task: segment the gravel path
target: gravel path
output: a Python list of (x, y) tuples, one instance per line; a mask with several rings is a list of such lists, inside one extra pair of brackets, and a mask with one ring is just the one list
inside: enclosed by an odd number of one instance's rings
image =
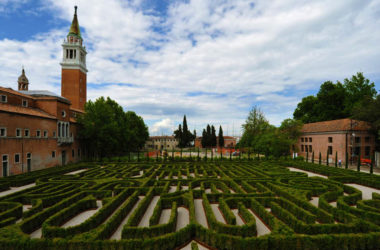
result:
[(161, 216), (160, 214), (159, 224), (164, 224), (168, 223), (168, 222), (170, 218), (171, 213), (171, 209), (162, 209)]
[(241, 217), (240, 216), (238, 212), (238, 209), (231, 209), (234, 214), (236, 218), (236, 225), (241, 226), (245, 224)]
[(119, 240), (121, 239), (122, 231), (122, 230), (124, 226), (128, 221), (128, 220), (133, 212), (138, 206), (141, 201), (144, 197), (145, 196), (138, 196), (139, 199), (132, 208), (128, 215), (126, 216), (120, 224), (119, 226), (113, 234), (110, 239), (114, 239)]
[(79, 214), (72, 218), (61, 226), (61, 227), (65, 228), (78, 225), (80, 224), (92, 216), (102, 207), (102, 203), (101, 200), (97, 200), (96, 202), (97, 204), (97, 208), (95, 209), (87, 210), (83, 212), (79, 213)]
[(361, 191), (362, 193), (362, 198), (363, 200), (367, 200), (372, 199), (372, 193), (374, 192), (380, 194), (380, 190), (374, 188), (368, 187), (362, 185), (350, 183), (348, 184), (344, 184), (353, 187)]
[(206, 215), (203, 207), (203, 203), (202, 199), (195, 199), (194, 201), (195, 209), (195, 213), (196, 219), (200, 224), (206, 228), (208, 228), (208, 225)]
[(138, 227), (149, 227), (149, 220), (153, 213), (155, 207), (157, 203), (160, 198), (160, 196), (154, 196), (151, 202), (142, 218), (139, 224), (138, 223)]
[(36, 185), (37, 184), (33, 183), (31, 184), (30, 184), (18, 187), (10, 187), (10, 190), (5, 190), (7, 191), (0, 192), (0, 197), (2, 197), (16, 192), (20, 191), (36, 186)]
[(309, 202), (313, 205), (317, 207), (318, 207), (319, 201), (319, 197), (317, 196), (313, 196)]
[(305, 173), (309, 176), (307, 177), (312, 177), (316, 176), (327, 179), (328, 177), (324, 175), (314, 173), (309, 171), (301, 170), (296, 168), (288, 167), (288, 168), (290, 171), (299, 172)]
[(170, 186), (169, 193), (173, 193), (177, 190), (177, 186)]
[(270, 233), (271, 231), (263, 222), (251, 209), (247, 210), (250, 211), (253, 216), (255, 217), (256, 221), (257, 235), (258, 237), (261, 236), (265, 235)]
[(177, 210), (178, 214), (177, 216), (177, 220), (176, 231), (178, 231), (183, 228), (187, 226), (189, 223), (189, 212), (186, 208), (182, 207), (178, 207)]
[(79, 173), (87, 171), (89, 169), (83, 169), (79, 170), (71, 172), (70, 172), (63, 175), (72, 175), (79, 174)]
[(188, 190), (190, 188), (187, 186), (182, 186), (181, 189), (184, 190)]
[(210, 204), (214, 214), (217, 220), (218, 221), (222, 223), (227, 224), (220, 210), (219, 209), (219, 204)]

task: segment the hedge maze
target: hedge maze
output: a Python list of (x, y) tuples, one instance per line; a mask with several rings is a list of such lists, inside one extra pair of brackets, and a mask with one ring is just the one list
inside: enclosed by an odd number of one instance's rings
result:
[[(66, 167), (59, 167), (1, 179), (0, 186), (0, 249), (180, 249), (192, 242), (190, 249), (197, 249), (200, 244), (213, 249), (380, 249), (380, 177), (348, 170), (294, 161), (265, 161), (261, 160), (239, 161), (224, 160), (211, 162), (169, 162), (145, 163), (141, 162), (89, 163), (83, 163)], [(365, 186), (377, 189), (370, 197), (362, 195), (359, 187)], [(29, 185), (14, 192), (9, 192), (8, 188)], [(308, 177), (308, 173), (296, 171), (314, 172), (323, 176)]]

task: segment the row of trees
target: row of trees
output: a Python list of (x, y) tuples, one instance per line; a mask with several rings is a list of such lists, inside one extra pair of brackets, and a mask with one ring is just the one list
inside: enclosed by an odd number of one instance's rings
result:
[(85, 113), (78, 118), (78, 122), (80, 126), (79, 135), (86, 148), (88, 153), (100, 157), (106, 157), (122, 155), (128, 152), (135, 151), (143, 147), (149, 136), (148, 128), (141, 117), (134, 112), (130, 111), (124, 112), (122, 107), (112, 99), (101, 97), (94, 102), (88, 101), (85, 106)]
[(211, 125), (210, 127), (209, 123), (206, 128), (207, 129), (203, 129), (201, 143), (203, 148), (211, 147), (215, 147), (218, 145), (219, 147), (223, 147), (224, 145), (224, 140), (223, 131), (221, 125), (219, 128), (218, 138), (217, 140), (216, 131), (214, 125)]
[(180, 123), (178, 129), (174, 131), (175, 138), (178, 139), (179, 143), (178, 146), (181, 148), (189, 147), (191, 144), (191, 142), (195, 140), (196, 136), (196, 132), (194, 129), (194, 133), (191, 133), (188, 129), (186, 115), (184, 115), (182, 127)]

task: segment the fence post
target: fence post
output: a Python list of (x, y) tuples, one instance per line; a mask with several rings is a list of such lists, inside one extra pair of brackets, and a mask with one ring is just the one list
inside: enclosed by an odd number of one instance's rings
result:
[(348, 169), (348, 152), (346, 152), (345, 157), (345, 169)]
[(338, 156), (337, 158), (338, 155), (336, 150), (335, 161), (335, 167), (338, 167), (338, 158), (337, 160)]
[(213, 148), (211, 146), (211, 161), (213, 161)]
[(189, 157), (190, 155), (190, 161), (192, 159), (191, 152), (191, 146), (190, 148), (190, 153)]
[(174, 146), (172, 149), (172, 161), (174, 161)]
[(230, 148), (230, 162), (232, 159), (232, 153)]
[(311, 159), (313, 165), (314, 163), (314, 150), (312, 153), (312, 161)]
[(306, 153), (306, 162), (308, 162), (309, 154), (308, 150)]
[(156, 152), (156, 162), (158, 162), (158, 152)]
[(205, 161), (207, 161), (207, 148), (206, 146), (205, 157)]
[(182, 148), (181, 146), (180, 154), (180, 158), (182, 161)]
[(220, 160), (224, 159), (223, 158), (223, 154), (221, 153), (223, 153), (221, 148), (220, 155)]
[(375, 156), (374, 158), (374, 152), (371, 156), (370, 172), (370, 174), (373, 174), (373, 168)]
[(322, 163), (322, 159), (321, 152), (319, 152), (319, 165), (323, 164)]
[(198, 162), (200, 159), (199, 153), (200, 149), (198, 146)]
[(361, 160), (360, 162), (361, 154), (360, 150), (359, 149), (358, 158), (357, 167), (357, 171), (360, 172)]

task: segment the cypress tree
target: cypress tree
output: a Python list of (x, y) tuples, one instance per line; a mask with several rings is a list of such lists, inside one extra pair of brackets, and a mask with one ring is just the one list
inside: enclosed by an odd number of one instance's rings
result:
[(207, 136), (206, 131), (207, 130), (203, 129), (201, 143), (203, 148), (207, 147)]
[(361, 152), (360, 151), (362, 150), (359, 150), (358, 156), (357, 167), (357, 171), (360, 172), (361, 161), (360, 160), (361, 156)]
[(208, 124), (206, 128), (206, 147), (211, 147), (212, 145), (211, 132), (211, 128), (209, 124)]
[(375, 156), (374, 158), (374, 152), (371, 156), (370, 172), (370, 174), (373, 174), (373, 168)]
[(338, 156), (338, 155), (336, 150), (335, 161), (335, 167), (338, 167), (338, 158), (337, 160)]
[(306, 162), (308, 162), (309, 154), (308, 150), (306, 153)]
[(314, 150), (312, 153), (312, 162), (314, 165)]
[(224, 140), (222, 127), (221, 126), (219, 127), (218, 140), (219, 138), (218, 143), (220, 148), (223, 148), (224, 146)]
[(327, 150), (326, 161), (326, 165), (329, 166), (329, 150)]
[(213, 147), (216, 147), (217, 143), (216, 135), (216, 131), (215, 128), (212, 124), (211, 129), (211, 145), (209, 146)]
[(322, 159), (321, 152), (319, 152), (319, 165), (323, 164), (322, 163)]
[(187, 123), (186, 115), (185, 114), (183, 119), (182, 136), (182, 146), (184, 147), (188, 146), (189, 142), (190, 141), (188, 128)]

